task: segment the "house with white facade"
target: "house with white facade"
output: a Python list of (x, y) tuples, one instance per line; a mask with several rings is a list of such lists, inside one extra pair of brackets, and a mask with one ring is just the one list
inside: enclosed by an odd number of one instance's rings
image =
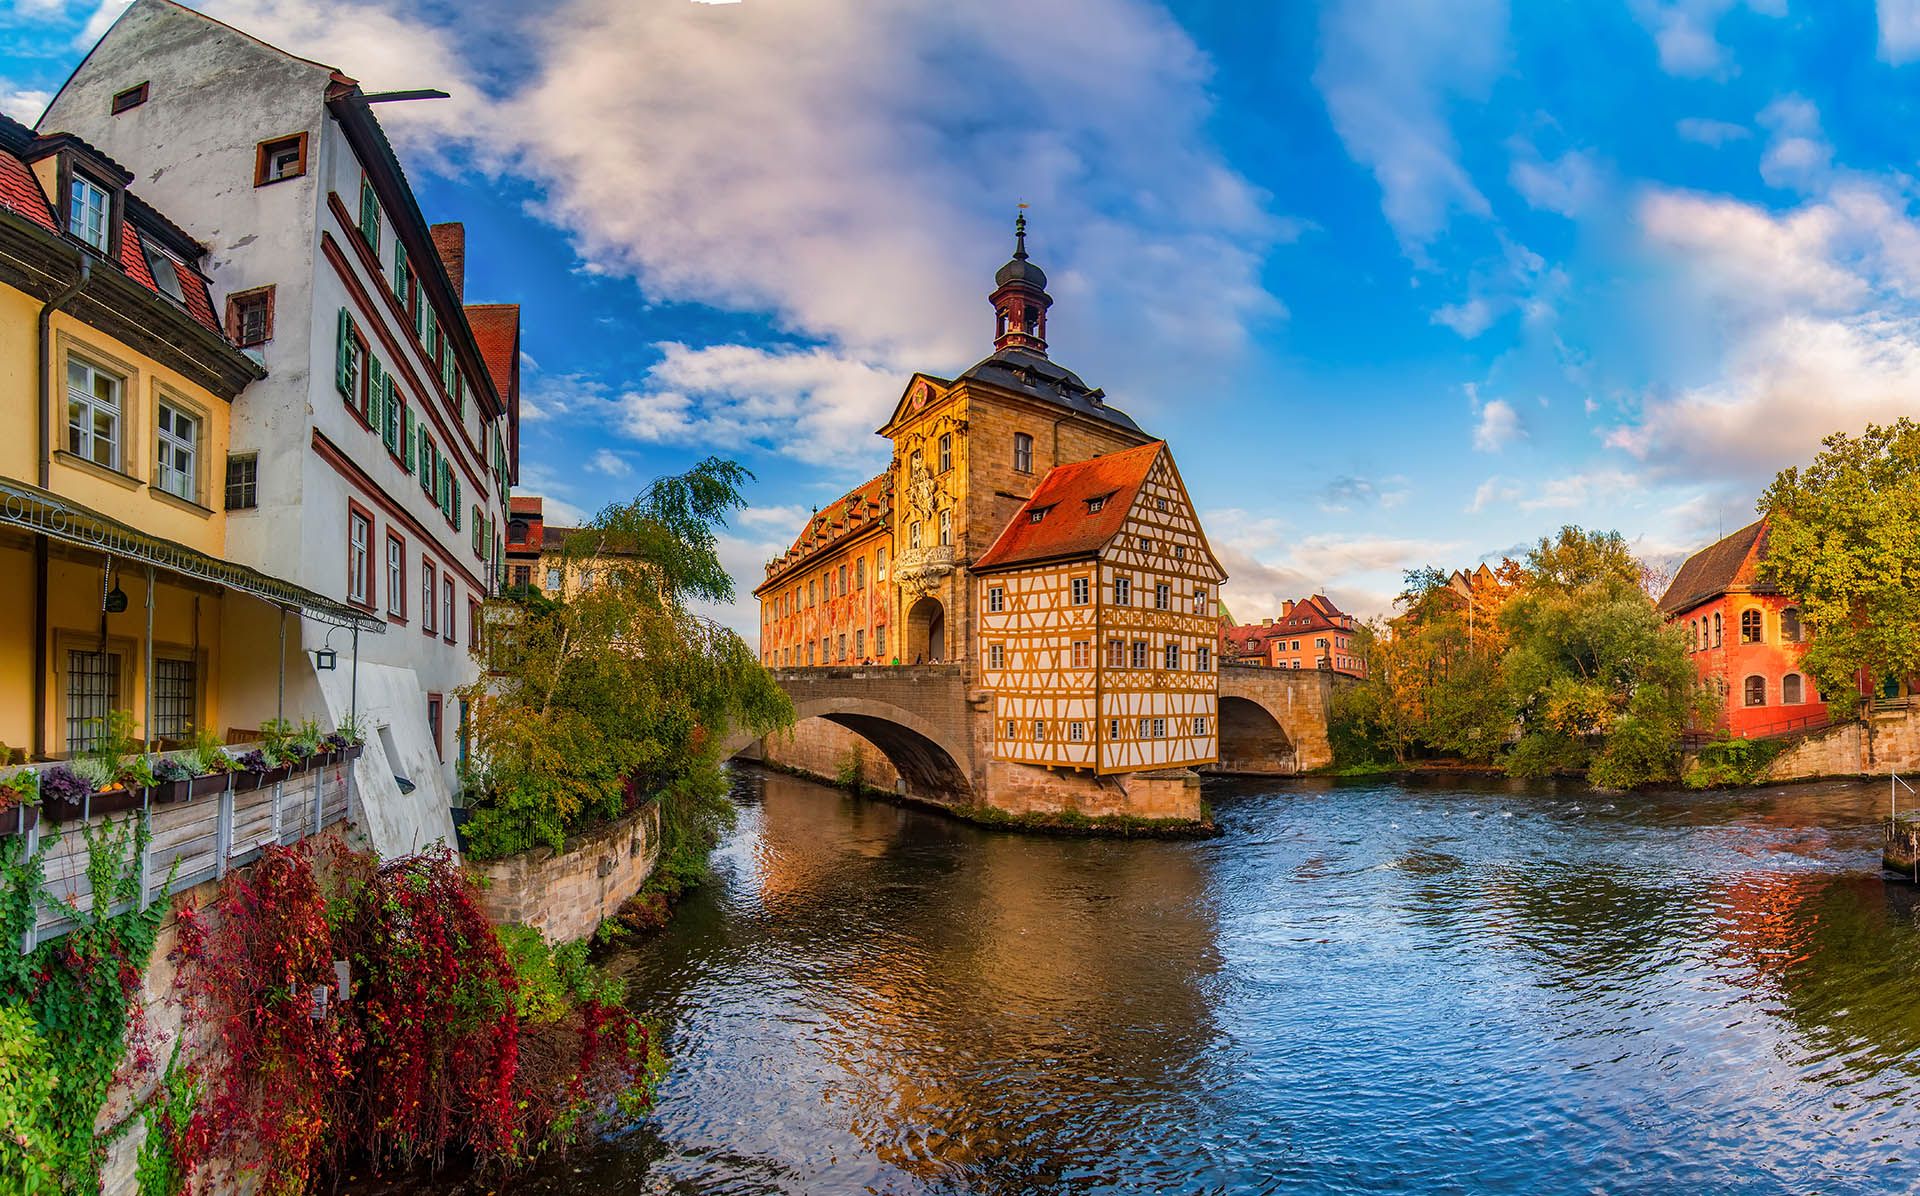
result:
[(267, 368), (234, 402), (225, 473), (227, 556), (384, 619), (384, 635), (348, 635), (308, 621), (288, 641), (289, 695), (341, 718), (354, 706), (369, 739), (359, 776), (369, 830), (382, 853), (406, 852), (452, 836), (448, 808), (456, 786), (462, 719), (455, 691), (478, 676), (471, 654), (484, 598), (498, 588), (509, 490), (516, 468), (518, 307), (467, 307), (463, 298), (464, 236), (458, 225), (429, 226), (373, 109), (380, 102), (340, 70), (295, 56), (169, 0), (135, 0), (63, 85), (38, 127), (81, 137), (135, 174), (144, 197), (187, 220), (186, 233), (207, 249), (204, 267), (229, 335)]

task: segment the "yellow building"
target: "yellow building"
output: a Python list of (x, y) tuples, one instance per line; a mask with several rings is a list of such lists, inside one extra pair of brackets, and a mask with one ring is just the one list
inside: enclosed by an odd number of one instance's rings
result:
[[(226, 510), (255, 501), (258, 461), (227, 453), (231, 404), (263, 370), (233, 343), (198, 266), (204, 250), (128, 189), (132, 176), (77, 137), (39, 135), (0, 116), (0, 400), (14, 434), (0, 441), (0, 567), (14, 582), (0, 597), (0, 742), (38, 758), (59, 757), (92, 745), (113, 710), (131, 713), (139, 735), (151, 743), (177, 742), (206, 727), (223, 736), (283, 713), (280, 670), (289, 650), (299, 663), (299, 627), (287, 615), (344, 626), (341, 657), (356, 630), (380, 631), (376, 622), (288, 582), (225, 561)], [(228, 320), (255, 318), (242, 304)]]

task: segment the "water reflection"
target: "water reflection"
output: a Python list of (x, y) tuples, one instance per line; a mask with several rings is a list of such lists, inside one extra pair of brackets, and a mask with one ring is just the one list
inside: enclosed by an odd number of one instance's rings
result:
[(1920, 1182), (1920, 1119), (1900, 1094), (1920, 1077), (1920, 935), (1911, 892), (1878, 879), (1875, 790), (1832, 786), (1755, 796), (1618, 798), (1510, 784), (1221, 786), (1210, 794), (1227, 834), (1203, 843), (1104, 843), (995, 835), (782, 777), (740, 774), (741, 825), (720, 854), (718, 882), (690, 901), (668, 933), (616, 961), (669, 1027), (676, 1065), (656, 1116), (534, 1178), (528, 1189), (576, 1192), (1476, 1191), (1749, 1192), (1907, 1190)]

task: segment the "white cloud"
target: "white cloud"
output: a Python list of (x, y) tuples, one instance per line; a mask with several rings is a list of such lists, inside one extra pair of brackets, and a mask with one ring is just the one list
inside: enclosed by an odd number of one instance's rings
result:
[(697, 348), (667, 342), (662, 359), (649, 370), (638, 387), (619, 398), (623, 431), (639, 441), (761, 447), (811, 463), (855, 470), (874, 468), (887, 450), (884, 442), (871, 434), (884, 421), (905, 385), (905, 376), (822, 348), (777, 350), (735, 344)]
[(1920, 0), (1877, 0), (1878, 33), (1878, 52), (1881, 60), (1897, 65), (1907, 64), (1920, 56)]
[(616, 478), (631, 476), (632, 466), (626, 459), (605, 448), (596, 451), (589, 459), (585, 467), (590, 471)]
[(1505, 399), (1493, 399), (1478, 405), (1473, 440), (1475, 450), (1486, 453), (1497, 453), (1526, 436), (1525, 430), (1514, 407)]
[(1401, 505), (1410, 494), (1406, 477), (1396, 475), (1375, 480), (1353, 475), (1342, 475), (1334, 478), (1324, 487), (1318, 501), (1321, 510), (1330, 513), (1344, 513), (1359, 509), (1376, 507), (1390, 509)]
[[(1662, 69), (1669, 74), (1686, 77), (1722, 75), (1730, 69), (1725, 48), (1718, 40), (1717, 25), (1728, 13), (1742, 6), (1738, 0), (1632, 0), (1631, 7), (1637, 19), (1654, 37)], [(1747, 0), (1745, 8), (1772, 16), (1784, 15), (1784, 0)]]
[(1437, 309), (1432, 316), (1432, 322), (1448, 327), (1464, 338), (1469, 340), (1478, 336), (1494, 323), (1497, 315), (1492, 304), (1483, 297), (1473, 296), (1457, 304), (1450, 304)]
[(1487, 479), (1477, 488), (1473, 497), (1465, 509), (1467, 514), (1479, 514), (1493, 508), (1506, 506), (1518, 500), (1523, 491), (1518, 483), (1496, 476)]
[(1684, 139), (1717, 148), (1730, 142), (1751, 137), (1751, 130), (1743, 125), (1710, 118), (1688, 117), (1676, 121), (1676, 134)]
[(89, 50), (131, 4), (131, 0), (100, 0), (81, 31), (74, 39), (74, 47), (83, 50)]
[(1371, 170), (1382, 192), (1383, 211), (1408, 254), (1420, 260), (1422, 248), (1441, 234), (1455, 211), (1484, 217), (1491, 208), (1461, 163), (1446, 111), (1455, 97), (1481, 98), (1504, 63), (1507, 7), (1503, 0), (1341, 0), (1328, 8), (1321, 25), (1322, 51), (1315, 77), (1336, 129), (1352, 158)]
[(1817, 107), (1797, 94), (1774, 99), (1758, 116), (1759, 123), (1770, 131), (1771, 137), (1760, 163), (1761, 176), (1770, 186), (1805, 188), (1824, 180), (1831, 165), (1832, 148), (1823, 138)]
[(37, 123), (38, 119), (52, 98), (52, 93), (46, 90), (21, 87), (6, 79), (0, 77), (0, 113), (31, 127)]
[(1517, 149), (1510, 171), (1510, 182), (1532, 207), (1571, 217), (1579, 215), (1589, 207), (1600, 191), (1601, 183), (1598, 168), (1590, 155), (1580, 151), (1570, 151), (1551, 161), (1541, 158), (1531, 145), (1523, 145)]
[(1637, 214), (1645, 237), (1658, 248), (1671, 251), (1683, 265), (1690, 280), (1715, 299), (1748, 310), (1777, 310), (1802, 304), (1827, 309), (1849, 307), (1864, 298), (1867, 287), (1857, 275), (1834, 261), (1845, 228), (1839, 212), (1827, 204), (1813, 205), (1778, 217), (1759, 207), (1729, 198), (1655, 189), (1643, 195)]

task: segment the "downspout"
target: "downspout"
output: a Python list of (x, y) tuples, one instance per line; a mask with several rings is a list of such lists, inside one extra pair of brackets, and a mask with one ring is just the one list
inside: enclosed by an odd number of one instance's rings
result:
[[(52, 296), (40, 308), (37, 325), (38, 408), (36, 417), (37, 439), (37, 485), (43, 490), (50, 489), (51, 431), (49, 408), (52, 400), (50, 323), (53, 313), (72, 300), (89, 283), (92, 257), (82, 251), (79, 258), (80, 270), (75, 281)], [(36, 535), (34, 545), (35, 577), (35, 614), (33, 759), (45, 759), (47, 750), (46, 727), (48, 708), (47, 680), (49, 665), (49, 564), (48, 541), (44, 535)]]

